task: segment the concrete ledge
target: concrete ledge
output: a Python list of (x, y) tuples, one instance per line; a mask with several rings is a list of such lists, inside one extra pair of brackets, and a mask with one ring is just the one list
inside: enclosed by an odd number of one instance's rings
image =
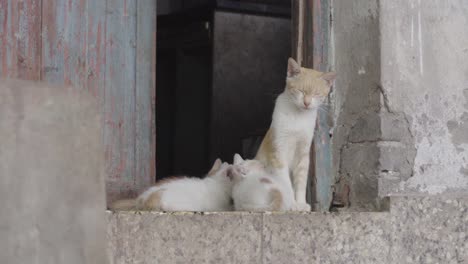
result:
[(111, 263), (352, 263), (468, 263), (468, 197), (439, 197), (392, 197), (390, 212), (307, 213), (249, 213), (233, 212), (211, 213), (108, 212), (108, 247)]

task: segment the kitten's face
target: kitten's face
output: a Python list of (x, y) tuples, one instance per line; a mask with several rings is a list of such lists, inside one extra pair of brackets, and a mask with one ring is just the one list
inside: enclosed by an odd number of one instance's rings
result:
[(229, 170), (228, 175), (228, 176), (236, 181), (238, 181), (246, 177), (251, 174), (258, 173), (263, 173), (267, 170), (263, 163), (257, 160), (244, 160), (239, 156), (241, 155), (236, 154), (234, 158), (234, 163)]
[(334, 72), (325, 73), (306, 68), (300, 67), (291, 57), (288, 61), (288, 68), (286, 84), (286, 92), (289, 97), (296, 107), (302, 110), (313, 110), (318, 108), (324, 101), (329, 94), (332, 83), (336, 76)]
[(228, 169), (232, 166), (225, 162), (223, 162), (219, 159), (217, 159), (213, 165), (213, 166), (209, 172), (208, 171), (207, 177), (211, 177), (223, 179), (229, 179), (228, 175)]

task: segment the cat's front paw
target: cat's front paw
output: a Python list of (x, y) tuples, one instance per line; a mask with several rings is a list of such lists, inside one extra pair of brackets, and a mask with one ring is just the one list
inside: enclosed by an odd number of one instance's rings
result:
[(295, 203), (293, 206), (292, 210), (295, 211), (311, 211), (311, 206), (307, 203), (302, 203), (298, 202), (300, 203)]

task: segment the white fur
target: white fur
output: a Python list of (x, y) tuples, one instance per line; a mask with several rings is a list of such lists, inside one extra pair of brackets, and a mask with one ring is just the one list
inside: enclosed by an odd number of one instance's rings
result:
[(219, 170), (212, 176), (208, 176), (202, 179), (196, 178), (185, 178), (174, 180), (158, 186), (153, 186), (143, 193), (138, 198), (139, 201), (145, 201), (154, 191), (162, 190), (161, 203), (162, 207), (167, 211), (228, 211), (232, 210), (231, 200), (232, 184), (231, 180), (226, 176), (227, 170), (230, 165), (224, 163)]
[[(283, 211), (290, 210), (294, 204), (294, 200), (290, 192), (290, 187), (283, 183), (280, 178), (271, 175), (261, 162), (256, 160), (242, 160), (237, 153), (234, 159), (234, 166), (241, 170), (242, 173), (235, 175), (233, 181), (232, 198), (234, 202), (234, 207), (236, 211), (272, 211), (272, 202), (270, 194), (272, 189), (276, 189), (280, 191), (283, 198), (280, 210)], [(260, 180), (264, 177), (272, 182), (270, 183), (265, 183)]]
[(297, 175), (294, 170), (300, 167), (308, 168), (309, 164), (309, 155), (301, 156), (300, 153), (304, 151), (309, 152), (314, 133), (318, 108), (324, 99), (313, 98), (309, 108), (303, 108), (303, 95), (299, 95), (297, 92), (285, 90), (277, 99), (272, 119), (272, 128), (274, 131), (274, 143), (280, 156), (279, 159), (286, 163), (287, 167), (280, 171), (273, 172), (284, 181), (283, 182), (294, 191), (294, 196), (296, 203), (297, 210), (310, 210), (310, 206), (305, 202), (306, 194), (307, 176)]

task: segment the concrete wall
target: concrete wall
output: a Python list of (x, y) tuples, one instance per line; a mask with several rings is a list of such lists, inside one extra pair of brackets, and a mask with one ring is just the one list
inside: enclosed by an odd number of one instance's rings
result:
[(340, 1), (336, 0), (332, 4), (332, 55), (332, 67), (338, 74), (332, 95), (332, 107), (335, 118), (335, 125), (332, 138), (334, 173), (337, 177), (336, 194), (344, 203), (361, 210), (377, 210), (380, 206), (377, 199), (377, 192), (379, 152), (378, 141), (380, 133), (380, 121), (379, 112), (381, 107), (379, 86), (380, 72), (379, 15), (377, 0)]
[(104, 155), (99, 117), (95, 98), (73, 89), (24, 81), (0, 80), (0, 200), (2, 206), (0, 216), (0, 263), (41, 263), (56, 264), (69, 263), (83, 264), (106, 263), (105, 246), (105, 224)]
[(410, 165), (411, 175), (395, 182), (393, 175), (382, 175), (381, 195), (422, 194), (433, 194), (445, 192), (468, 192), (468, 26), (468, 1), (443, 1), (431, 0), (427, 1), (381, 0), (381, 18), (382, 89), (384, 96), (384, 105), (387, 112), (405, 116), (408, 121), (410, 134), (414, 139), (415, 156), (406, 156)]
[(378, 197), (393, 195), (416, 194), (434, 194), (444, 192), (463, 192), (468, 190), (468, 78), (468, 29), (464, 26), (468, 20), (468, 1), (389, 1), (362, 0), (358, 1), (333, 1), (333, 33), (334, 67), (338, 74), (333, 96), (334, 101), (335, 127), (333, 142), (337, 197), (345, 201), (355, 210), (380, 210), (386, 208), (386, 202)]

